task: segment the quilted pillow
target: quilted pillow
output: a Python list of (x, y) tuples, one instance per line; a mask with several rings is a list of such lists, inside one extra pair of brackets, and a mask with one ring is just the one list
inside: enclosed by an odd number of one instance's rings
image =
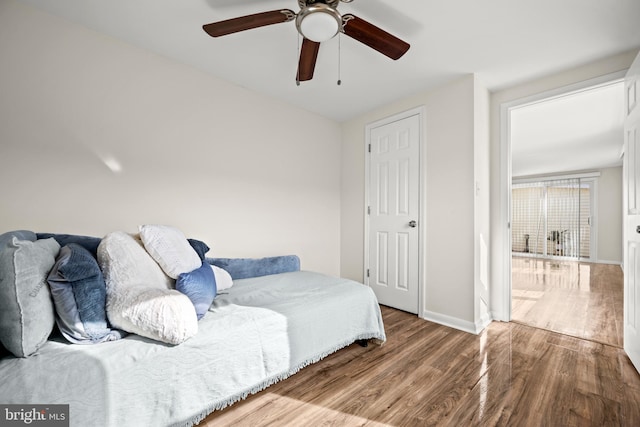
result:
[(200, 267), (202, 260), (191, 246), (182, 232), (174, 227), (162, 225), (143, 225), (139, 227), (140, 237), (147, 251), (167, 275), (174, 279), (183, 273), (192, 271)]
[(122, 232), (113, 232), (103, 238), (97, 250), (98, 261), (104, 275), (106, 286), (106, 306), (107, 316), (112, 326), (136, 334), (171, 344), (179, 344), (197, 333), (197, 319), (195, 309), (189, 298), (173, 288), (173, 282), (163, 271), (145, 249), (141, 241), (132, 235)]
[(64, 337), (72, 343), (85, 344), (91, 344), (120, 339), (123, 334), (119, 331), (110, 329), (107, 324), (105, 308), (106, 300), (106, 291), (104, 279), (96, 260), (88, 250), (78, 244), (73, 243), (65, 246), (61, 249), (55, 264), (48, 277), (48, 281), (56, 310), (56, 322)]
[(47, 340), (54, 326), (54, 309), (46, 279), (48, 273), (54, 264), (60, 248), (59, 244), (53, 239), (37, 240), (38, 241), (20, 240), (14, 236), (0, 251), (0, 340), (6, 349), (18, 357), (26, 357), (36, 352)]
[(212, 269), (209, 264), (203, 262), (200, 268), (188, 273), (183, 273), (179, 275), (176, 284), (176, 290), (186, 295), (191, 301), (195, 308), (198, 320), (199, 320), (205, 315), (212, 303), (216, 295), (217, 290), (215, 276)]

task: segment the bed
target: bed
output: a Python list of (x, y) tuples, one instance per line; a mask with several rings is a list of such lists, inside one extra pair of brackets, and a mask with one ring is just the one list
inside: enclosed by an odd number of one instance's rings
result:
[[(386, 339), (380, 309), (371, 288), (356, 282), (313, 272), (298, 270), (238, 279), (234, 276), (232, 288), (219, 292), (208, 311), (198, 323), (198, 334), (178, 345), (171, 345), (133, 334), (119, 340), (95, 345), (73, 345), (54, 333), (37, 353), (27, 358), (19, 358), (8, 355), (0, 358), (0, 404), (68, 404), (70, 426), (188, 426), (196, 424), (213, 411), (222, 409), (285, 378), (332, 353), (359, 340), (374, 340), (381, 343)], [(222, 264), (230, 261), (207, 258), (207, 262)]]

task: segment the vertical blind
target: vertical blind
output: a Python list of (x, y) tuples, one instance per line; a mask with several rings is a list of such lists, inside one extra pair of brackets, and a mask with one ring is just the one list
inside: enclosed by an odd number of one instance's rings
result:
[(579, 178), (516, 184), (512, 185), (512, 252), (541, 256), (558, 256), (576, 258), (590, 258), (590, 184), (581, 182)]

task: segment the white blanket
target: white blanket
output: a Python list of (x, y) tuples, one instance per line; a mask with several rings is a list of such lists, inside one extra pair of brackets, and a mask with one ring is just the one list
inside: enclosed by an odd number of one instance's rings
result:
[(214, 410), (221, 409), (286, 377), (359, 339), (386, 339), (377, 299), (370, 288), (352, 281), (309, 272), (294, 272), (235, 281), (233, 287), (217, 297), (209, 311), (198, 324), (198, 333), (182, 344), (173, 346), (134, 335), (118, 341), (89, 346), (73, 345), (60, 340), (51, 340), (34, 356), (24, 359), (6, 357), (0, 360), (0, 403), (70, 404), (70, 426), (91, 426), (194, 425)]

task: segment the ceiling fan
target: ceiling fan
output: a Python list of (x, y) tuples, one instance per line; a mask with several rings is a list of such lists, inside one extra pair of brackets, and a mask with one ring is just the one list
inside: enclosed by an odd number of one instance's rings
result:
[(212, 37), (218, 37), (259, 27), (287, 22), (295, 20), (297, 29), (303, 38), (296, 78), (296, 82), (312, 80), (320, 43), (329, 40), (341, 32), (391, 58), (397, 60), (408, 51), (410, 45), (404, 41), (368, 22), (351, 14), (341, 15), (337, 9), (340, 2), (349, 3), (354, 0), (298, 0), (300, 10), (297, 14), (289, 9), (279, 9), (230, 19), (203, 25), (204, 31)]

